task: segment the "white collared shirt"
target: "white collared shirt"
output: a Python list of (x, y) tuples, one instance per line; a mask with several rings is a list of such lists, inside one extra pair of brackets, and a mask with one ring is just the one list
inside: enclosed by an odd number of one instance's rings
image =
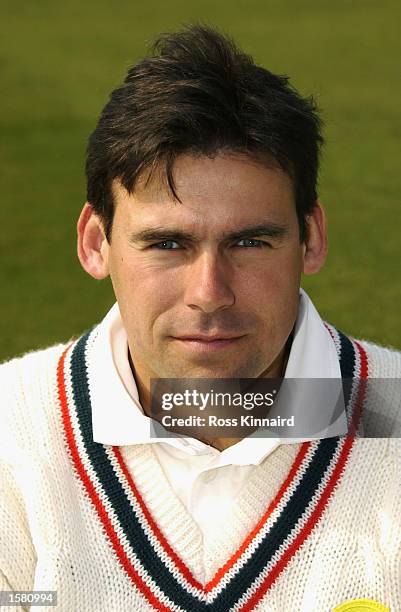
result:
[[(174, 491), (184, 504), (202, 530), (206, 529), (211, 519), (210, 514), (212, 507), (214, 520), (217, 507), (222, 515), (231, 505), (254, 468), (264, 460), (281, 444), (289, 444), (301, 441), (300, 439), (256, 438), (245, 438), (227, 449), (220, 451), (193, 438), (176, 437), (166, 438), (151, 437), (150, 419), (143, 413), (134, 377), (128, 359), (128, 342), (117, 302), (100, 324), (91, 366), (97, 382), (91, 394), (93, 435), (95, 442), (121, 446), (136, 444), (151, 444), (154, 451)], [(301, 288), (298, 315), (294, 329), (294, 335), (284, 378), (302, 378), (341, 379), (341, 372), (335, 346), (322, 320), (307, 294)], [(345, 433), (345, 415), (318, 437), (328, 437)], [(302, 441), (317, 438), (303, 438)]]

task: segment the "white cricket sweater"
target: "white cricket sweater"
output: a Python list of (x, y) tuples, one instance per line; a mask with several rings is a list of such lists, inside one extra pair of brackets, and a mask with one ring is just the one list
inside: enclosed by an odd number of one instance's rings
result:
[[(182, 503), (173, 492), (150, 445), (110, 446), (92, 442), (90, 388), (85, 359), (94, 331), (67, 346), (58, 346), (32, 353), (3, 365), (0, 369), (2, 400), (0, 411), (0, 589), (57, 590), (57, 608), (42, 607), (46, 610), (102, 612), (169, 610), (196, 612), (225, 612), (231, 610), (275, 612), (327, 612), (349, 599), (370, 598), (388, 606), (392, 612), (401, 612), (401, 444), (399, 439), (334, 438), (278, 447), (256, 469), (228, 515), (204, 538)], [(349, 414), (358, 412), (360, 405), (369, 416), (380, 408), (377, 394), (362, 383), (367, 377), (397, 379), (401, 377), (401, 353), (363, 342), (355, 342), (330, 327), (338, 351), (343, 378), (354, 378), (348, 405)], [(398, 385), (386, 385), (387, 398), (396, 419), (401, 403)], [(197, 576), (200, 565), (207, 567), (206, 578), (201, 583)], [(8, 607), (9, 611), (28, 608)]]

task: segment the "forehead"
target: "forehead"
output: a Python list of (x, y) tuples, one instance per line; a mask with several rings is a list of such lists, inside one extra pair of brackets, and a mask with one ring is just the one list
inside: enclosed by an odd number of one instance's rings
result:
[(152, 225), (161, 221), (165, 224), (178, 222), (215, 227), (262, 221), (288, 222), (290, 218), (295, 216), (295, 197), (291, 178), (279, 168), (262, 163), (244, 155), (220, 154), (214, 157), (183, 155), (177, 158), (174, 164), (173, 172), (175, 188), (179, 201), (175, 199), (169, 188), (161, 165), (150, 177), (148, 172), (140, 176), (131, 195), (117, 180), (113, 184), (113, 191), (115, 210), (115, 222), (136, 225), (140, 223)]

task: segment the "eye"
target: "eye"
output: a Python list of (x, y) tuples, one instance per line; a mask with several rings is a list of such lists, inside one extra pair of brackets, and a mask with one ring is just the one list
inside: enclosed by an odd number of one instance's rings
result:
[(150, 246), (154, 249), (165, 250), (174, 250), (179, 249), (181, 248), (179, 244), (175, 241), (171, 240), (167, 240), (160, 242)]
[(258, 248), (269, 247), (270, 245), (262, 240), (245, 238), (238, 241), (235, 246), (238, 246), (242, 248)]

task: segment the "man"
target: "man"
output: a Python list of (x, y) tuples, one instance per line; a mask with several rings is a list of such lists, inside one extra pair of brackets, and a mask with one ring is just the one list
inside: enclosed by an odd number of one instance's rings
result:
[(315, 440), (240, 437), (202, 441), (202, 436), (159, 438), (151, 436), (151, 379), (293, 379), (352, 379), (346, 399), (347, 418), (358, 429), (360, 412), (371, 405), (364, 381), (370, 378), (400, 377), (401, 357), (397, 352), (353, 340), (322, 321), (306, 293), (300, 290), (301, 274), (315, 274), (324, 263), (327, 248), (325, 214), (315, 192), (322, 128), (312, 100), (302, 98), (286, 81), (260, 67), (214, 30), (197, 26), (160, 38), (153, 54), (132, 68), (123, 85), (113, 92), (90, 139), (87, 160), (88, 198), (78, 222), (78, 255), (83, 268), (96, 279), (111, 277), (117, 303), (98, 326), (77, 340), (20, 358), (2, 366), (1, 533), (0, 572), (2, 590), (56, 590), (58, 610), (214, 610), (313, 611), (332, 610), (345, 602), (367, 600), (357, 609), (401, 609), (401, 465), (399, 440), (363, 439), (335, 434)]

